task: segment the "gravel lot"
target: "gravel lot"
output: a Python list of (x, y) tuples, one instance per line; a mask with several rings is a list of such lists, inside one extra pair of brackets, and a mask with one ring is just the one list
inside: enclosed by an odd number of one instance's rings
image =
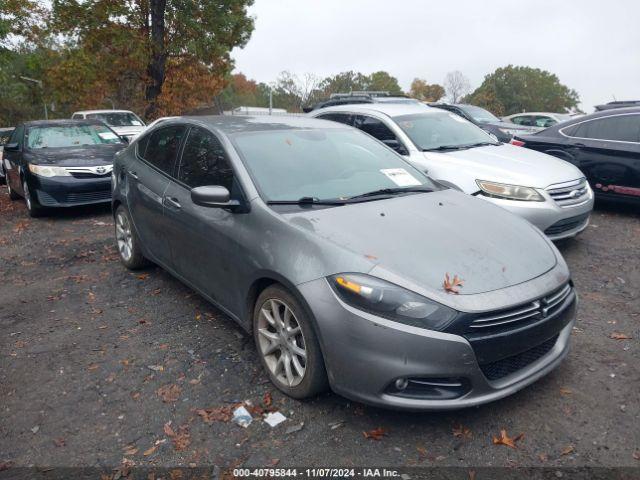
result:
[[(570, 356), (555, 372), (512, 397), (482, 407), (444, 414), (412, 414), (387, 411), (360, 405), (330, 393), (304, 403), (285, 398), (270, 385), (260, 368), (251, 338), (210, 304), (159, 268), (131, 274), (119, 263), (114, 245), (109, 208), (84, 208), (61, 212), (44, 219), (28, 219), (23, 202), (10, 202), (4, 185), (0, 189), (0, 465), (12, 469), (19, 466), (83, 466), (116, 467), (126, 458), (137, 465), (160, 466), (382, 465), (501, 466), (640, 466), (640, 213), (628, 208), (599, 206), (587, 231), (577, 239), (559, 245), (572, 270), (581, 300)], [(254, 402), (254, 421), (246, 430), (227, 420), (225, 412), (242, 400)], [(288, 420), (273, 428), (263, 422), (258, 410), (264, 406), (282, 412)], [(503, 428), (512, 437), (524, 433), (514, 449), (491, 443)], [(386, 433), (380, 440), (368, 439), (362, 433), (382, 427)], [(617, 332), (633, 338), (620, 340), (610, 338)]]

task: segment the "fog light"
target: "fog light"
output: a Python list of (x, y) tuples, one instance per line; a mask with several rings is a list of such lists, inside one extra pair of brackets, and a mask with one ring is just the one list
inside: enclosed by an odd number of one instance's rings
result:
[(408, 383), (408, 379), (404, 378), (400, 378), (395, 381), (395, 388), (400, 391), (404, 390), (407, 388), (409, 381)]

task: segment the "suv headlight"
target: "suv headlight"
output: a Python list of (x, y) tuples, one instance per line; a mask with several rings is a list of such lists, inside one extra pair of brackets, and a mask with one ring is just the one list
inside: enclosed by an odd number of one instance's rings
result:
[(346, 303), (363, 311), (408, 325), (435, 330), (442, 330), (456, 317), (457, 311), (428, 299), (418, 294), (386, 281), (364, 274), (346, 273), (332, 276), (328, 278), (330, 284), (341, 299)]
[(72, 176), (64, 167), (53, 166), (47, 165), (39, 165), (29, 164), (29, 169), (33, 174), (44, 177), (67, 176)]
[(543, 196), (537, 192), (534, 188), (514, 185), (504, 184), (481, 180), (476, 180), (477, 185), (485, 195), (492, 197), (500, 198), (523, 201), (529, 201), (544, 202), (545, 200)]

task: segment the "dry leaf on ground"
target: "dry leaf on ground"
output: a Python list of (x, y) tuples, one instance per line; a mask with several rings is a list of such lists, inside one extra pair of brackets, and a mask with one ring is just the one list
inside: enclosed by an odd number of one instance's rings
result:
[(633, 337), (629, 335), (619, 332), (612, 332), (609, 337), (612, 339), (619, 340), (625, 340), (632, 339)]
[(500, 430), (500, 437), (493, 436), (492, 442), (496, 445), (504, 445), (514, 449), (516, 449), (516, 443), (524, 437), (524, 433), (520, 433), (520, 434), (513, 438), (509, 437), (505, 429)]
[(452, 432), (455, 437), (468, 439), (472, 437), (472, 433), (470, 429), (460, 424), (460, 425), (453, 427)]
[(456, 275), (454, 275), (453, 279), (450, 279), (449, 273), (446, 273), (443, 285), (444, 290), (448, 293), (458, 294), (460, 290), (456, 287), (463, 287), (463, 280)]
[(194, 412), (201, 417), (205, 423), (211, 424), (216, 421), (226, 422), (230, 421), (233, 415), (233, 406), (223, 406), (221, 407), (205, 409), (199, 409)]
[(561, 455), (568, 455), (574, 452), (575, 450), (575, 449), (573, 445), (568, 445), (561, 451)]
[(180, 386), (173, 384), (168, 384), (159, 388), (156, 393), (160, 397), (161, 397), (164, 403), (172, 403), (177, 401), (180, 395), (182, 390)]
[(384, 428), (380, 427), (373, 430), (367, 431), (363, 431), (363, 434), (366, 439), (370, 439), (378, 441), (382, 439), (383, 437), (387, 435), (386, 431)]
[(153, 446), (145, 451), (143, 453), (144, 456), (148, 456), (152, 454), (156, 451), (157, 447), (155, 444), (154, 446)]

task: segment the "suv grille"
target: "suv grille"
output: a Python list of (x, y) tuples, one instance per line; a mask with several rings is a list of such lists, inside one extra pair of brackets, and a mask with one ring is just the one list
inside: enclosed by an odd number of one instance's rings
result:
[(527, 304), (497, 312), (492, 312), (490, 315), (477, 317), (469, 326), (468, 332), (477, 332), (483, 329), (511, 327), (516, 327), (529, 322), (536, 321), (551, 316), (561, 309), (565, 299), (569, 296), (572, 290), (571, 284), (567, 283), (562, 287), (539, 299), (531, 302)]
[(587, 199), (588, 191), (588, 185), (586, 179), (583, 178), (578, 180), (552, 185), (546, 189), (547, 192), (556, 203), (558, 205), (563, 208), (573, 206), (584, 203)]
[(480, 367), (483, 373), (488, 380), (492, 381), (500, 379), (518, 371), (546, 355), (553, 347), (558, 339), (558, 335), (556, 335), (539, 345), (523, 352), (497, 361), (482, 365)]

